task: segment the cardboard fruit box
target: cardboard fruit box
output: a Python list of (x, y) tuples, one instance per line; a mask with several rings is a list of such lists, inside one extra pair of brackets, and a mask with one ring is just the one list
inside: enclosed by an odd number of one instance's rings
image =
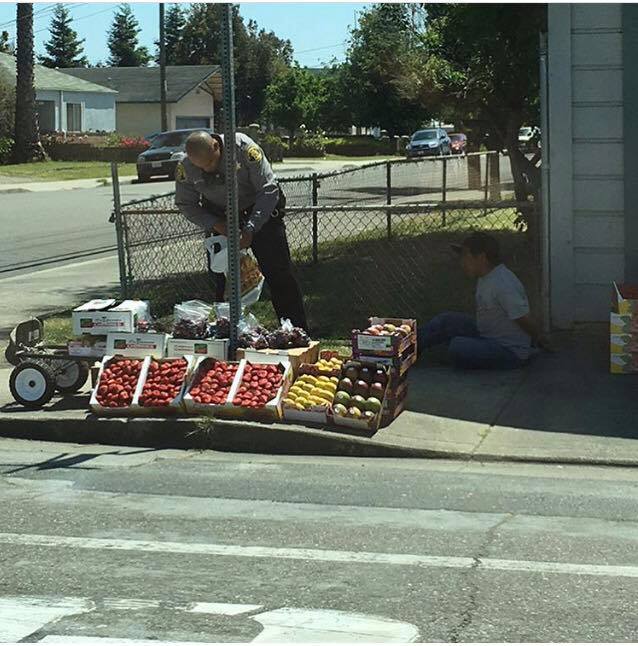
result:
[[(287, 399), (292, 397), (292, 390), (302, 379), (306, 379), (310, 377), (323, 378), (341, 378), (341, 373), (340, 369), (336, 376), (331, 373), (321, 372), (317, 374), (313, 372), (304, 372), (304, 366), (309, 364), (302, 364), (299, 375), (292, 384), (286, 395), (286, 397), (282, 403), (283, 416), (286, 421), (310, 425), (319, 425), (323, 426), (328, 423), (328, 418), (333, 397), (331, 396), (329, 402), (324, 404), (315, 404), (301, 410), (295, 406), (286, 404)], [(321, 388), (320, 383), (316, 383), (314, 387)], [(334, 386), (336, 393), (336, 383)], [(304, 391), (309, 394), (310, 391)]]
[(623, 283), (618, 283), (614, 282), (612, 289), (612, 313), (623, 315), (631, 315), (638, 312), (638, 285)]
[(135, 332), (138, 320), (150, 320), (150, 311), (148, 302), (137, 300), (127, 300), (116, 306), (114, 299), (94, 299), (73, 310), (72, 317), (73, 334), (77, 336), (84, 334), (99, 335), (105, 335), (111, 332)]
[(346, 428), (366, 434), (372, 434), (379, 429), (382, 419), (383, 412), (386, 402), (391, 381), (390, 369), (379, 362), (374, 362), (354, 360), (354, 362), (372, 370), (383, 370), (386, 375), (386, 385), (381, 403), (380, 411), (372, 418), (355, 418), (343, 416), (336, 413), (334, 403), (329, 413), (328, 420), (330, 425), (338, 428), (336, 429)]
[[(301, 364), (312, 364), (318, 362), (320, 345), (318, 341), (311, 341), (309, 346), (299, 348), (283, 349), (282, 350), (272, 349), (257, 350), (253, 349), (237, 349), (236, 356), (237, 360), (245, 359), (251, 362), (263, 362), (284, 361), (289, 363), (292, 368), (293, 374), (296, 378)], [(265, 361), (260, 360), (265, 357)]]
[(358, 360), (368, 362), (376, 362), (388, 368), (394, 376), (403, 377), (411, 367), (416, 363), (417, 359), (416, 347), (409, 347), (403, 354), (397, 357), (377, 357), (370, 355), (362, 355), (358, 357)]
[(80, 357), (101, 358), (107, 354), (106, 336), (101, 336), (83, 335), (76, 339), (72, 339), (67, 342), (67, 349), (69, 356)]
[(168, 334), (152, 333), (109, 333), (107, 336), (107, 353), (112, 355), (116, 354), (124, 356), (141, 358), (147, 356), (152, 356), (156, 358), (161, 358), (165, 356)]
[(412, 331), (405, 336), (395, 334), (391, 335), (382, 335), (378, 336), (357, 330), (353, 332), (352, 339), (353, 357), (358, 358), (362, 356), (391, 357), (401, 355), (408, 348), (413, 345), (416, 347), (417, 332), (417, 325), (416, 320), (412, 319), (390, 318), (370, 317), (370, 326), (377, 325), (391, 324), (397, 327), (404, 325), (409, 325)]
[(142, 385), (142, 376), (147, 365), (150, 361), (150, 357), (140, 360), (142, 364), (130, 406), (123, 407), (109, 407), (101, 405), (97, 398), (99, 389), (102, 384), (103, 373), (112, 362), (129, 359), (120, 355), (106, 355), (101, 362), (96, 382), (91, 394), (89, 405), (92, 412), (102, 416), (133, 416), (137, 412), (135, 403), (140, 396)]
[(224, 362), (237, 367), (233, 382), (230, 387), (229, 392), (222, 404), (203, 403), (196, 401), (191, 394), (191, 390), (199, 385), (199, 381), (203, 372), (207, 371), (217, 364), (221, 363), (221, 360), (211, 357), (197, 357), (195, 361), (183, 398), (183, 403), (185, 410), (190, 414), (216, 417), (221, 409), (228, 408), (231, 406), (231, 402), (230, 395), (240, 375), (240, 362)]
[[(272, 422), (282, 419), (282, 402), (291, 385), (293, 378), (292, 366), (286, 361), (277, 361), (267, 355), (263, 355), (254, 360), (242, 359), (239, 369), (228, 398), (228, 406), (224, 407), (217, 412), (220, 417), (232, 419), (241, 419)], [(278, 365), (283, 378), (282, 382), (275, 396), (261, 408), (252, 408), (237, 406), (232, 403), (235, 399), (241, 386), (246, 368), (249, 365)]]
[(199, 357), (212, 357), (221, 360), (227, 360), (229, 343), (229, 339), (214, 339), (196, 340), (173, 338), (169, 338), (167, 346), (166, 355), (168, 357), (192, 356)]
[[(140, 378), (141, 387), (136, 391), (133, 402), (133, 415), (146, 416), (171, 416), (179, 414), (185, 410), (183, 402), (183, 398), (188, 384), (190, 380), (197, 358), (189, 356), (170, 358), (158, 359), (147, 358), (150, 360), (144, 362)], [(180, 389), (177, 395), (171, 400), (167, 406), (147, 406), (142, 403), (145, 386), (151, 370), (151, 366), (155, 361), (160, 365), (177, 361), (179, 359), (184, 359), (187, 363)]]

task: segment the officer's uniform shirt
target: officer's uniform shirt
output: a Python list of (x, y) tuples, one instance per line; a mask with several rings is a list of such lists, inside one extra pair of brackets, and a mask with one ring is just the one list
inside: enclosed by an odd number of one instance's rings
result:
[[(270, 218), (279, 200), (279, 189), (271, 166), (260, 147), (249, 137), (242, 133), (236, 133), (236, 147), (238, 199), (240, 213), (248, 209), (252, 209), (244, 228), (256, 234)], [(208, 173), (195, 166), (187, 157), (178, 164), (176, 171), (176, 186), (175, 201), (176, 205), (188, 220), (206, 230), (211, 230), (214, 225), (226, 219), (225, 212), (227, 204), (225, 182), (225, 170), (224, 149), (222, 144), (222, 153), (216, 173)], [(216, 134), (212, 135), (223, 144), (223, 136)], [(201, 198), (205, 198), (208, 208), (203, 207)]]

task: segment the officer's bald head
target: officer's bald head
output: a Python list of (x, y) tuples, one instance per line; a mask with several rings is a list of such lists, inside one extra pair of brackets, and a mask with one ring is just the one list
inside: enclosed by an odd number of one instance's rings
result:
[(220, 142), (206, 131), (197, 131), (190, 134), (185, 143), (185, 151), (190, 161), (196, 166), (207, 172), (214, 172), (217, 168), (221, 154), (221, 149)]

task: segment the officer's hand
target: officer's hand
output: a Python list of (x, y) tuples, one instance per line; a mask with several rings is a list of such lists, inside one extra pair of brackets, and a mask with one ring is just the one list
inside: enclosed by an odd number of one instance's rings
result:
[(214, 228), (215, 232), (220, 235), (227, 236), (227, 224), (224, 222), (220, 222), (216, 224), (215, 224), (213, 228)]
[(253, 239), (253, 235), (252, 231), (244, 230), (241, 232), (240, 243), (240, 248), (245, 249), (249, 248), (252, 244)]

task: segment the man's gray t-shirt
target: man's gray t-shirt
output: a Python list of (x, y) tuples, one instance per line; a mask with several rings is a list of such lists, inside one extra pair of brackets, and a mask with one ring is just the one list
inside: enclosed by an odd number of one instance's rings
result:
[(476, 289), (477, 323), (479, 334), (483, 337), (495, 340), (503, 346), (515, 353), (520, 359), (525, 360), (530, 356), (531, 339), (514, 320), (529, 314), (529, 305), (525, 290), (519, 279), (505, 265), (499, 264), (488, 274), (479, 278)]

